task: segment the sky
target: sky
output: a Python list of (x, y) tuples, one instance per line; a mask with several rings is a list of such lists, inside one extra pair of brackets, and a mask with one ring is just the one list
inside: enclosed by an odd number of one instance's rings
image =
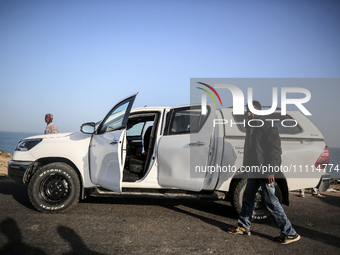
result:
[[(43, 133), (45, 126), (44, 117), (46, 113), (52, 113), (60, 132), (78, 131), (81, 123), (101, 120), (118, 101), (138, 91), (134, 107), (153, 106), (176, 106), (190, 103), (190, 78), (340, 78), (340, 2), (329, 0), (289, 0), (285, 1), (265, 0), (250, 1), (216, 0), (174, 0), (170, 1), (94, 0), (0, 0), (0, 131)], [(329, 146), (340, 147), (340, 121), (338, 115), (340, 87), (333, 83), (324, 85), (315, 84), (311, 86), (312, 100), (308, 106), (313, 114), (311, 120), (321, 130)]]

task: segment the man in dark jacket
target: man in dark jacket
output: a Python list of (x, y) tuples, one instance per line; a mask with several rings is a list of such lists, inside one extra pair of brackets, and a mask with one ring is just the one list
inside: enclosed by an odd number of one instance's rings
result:
[[(246, 235), (251, 235), (250, 226), (255, 202), (256, 194), (261, 186), (266, 207), (271, 214), (276, 224), (281, 231), (281, 235), (274, 239), (282, 244), (286, 244), (300, 240), (300, 237), (293, 228), (282, 207), (278, 199), (275, 195), (275, 189), (274, 184), (275, 180), (274, 175), (272, 170), (276, 167), (280, 167), (281, 163), (281, 142), (277, 127), (270, 121), (266, 121), (261, 117), (254, 114), (248, 108), (247, 111), (249, 121), (248, 122), (244, 147), (244, 154), (243, 169), (247, 169), (249, 173), (246, 188), (243, 197), (242, 209), (238, 219), (238, 227), (228, 229), (228, 233)], [(261, 104), (257, 101), (253, 101), (254, 109), (261, 110)]]

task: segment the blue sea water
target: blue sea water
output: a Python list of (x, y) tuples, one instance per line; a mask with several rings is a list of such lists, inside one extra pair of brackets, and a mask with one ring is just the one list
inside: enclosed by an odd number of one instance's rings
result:
[(24, 138), (36, 135), (38, 135), (38, 133), (32, 133), (14, 132), (4, 132), (0, 131), (0, 150), (3, 151), (13, 153), (19, 141)]

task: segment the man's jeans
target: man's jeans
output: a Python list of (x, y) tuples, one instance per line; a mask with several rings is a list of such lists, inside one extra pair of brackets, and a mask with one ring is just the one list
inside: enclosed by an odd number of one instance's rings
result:
[(260, 186), (262, 187), (262, 192), (266, 207), (271, 214), (276, 224), (283, 234), (288, 235), (293, 235), (297, 233), (293, 228), (282, 207), (278, 199), (275, 195), (275, 191), (274, 182), (268, 185), (264, 179), (260, 179), (248, 178), (247, 185), (243, 197), (242, 209), (238, 221), (238, 225), (246, 229), (250, 229), (251, 220), (255, 202), (256, 194)]

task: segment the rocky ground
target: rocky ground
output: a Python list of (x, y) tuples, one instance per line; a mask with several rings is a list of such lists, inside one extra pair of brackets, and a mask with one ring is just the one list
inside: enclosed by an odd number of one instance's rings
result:
[(12, 153), (8, 153), (6, 152), (0, 151), (0, 176), (7, 176), (7, 173), (8, 161), (10, 161), (12, 157)]

